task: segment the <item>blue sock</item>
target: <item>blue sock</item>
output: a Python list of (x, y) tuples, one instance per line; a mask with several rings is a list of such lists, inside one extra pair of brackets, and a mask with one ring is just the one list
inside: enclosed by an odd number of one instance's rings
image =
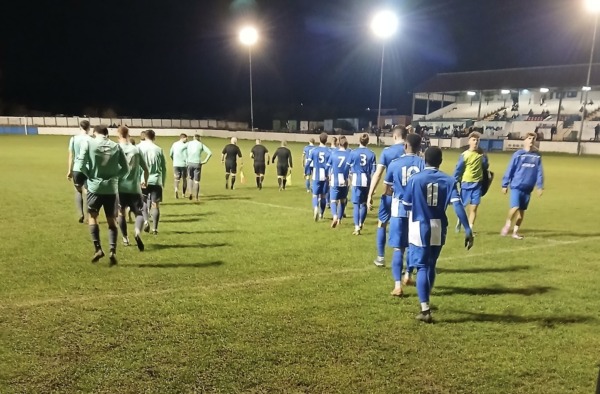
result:
[(411, 256), (411, 252), (412, 248), (408, 247), (406, 250), (406, 272), (407, 272), (412, 275), (414, 268), (412, 265)]
[(361, 204), (360, 207), (360, 223), (361, 225), (365, 222), (367, 214), (367, 208), (366, 204)]
[(310, 179), (306, 180), (306, 189), (309, 190), (310, 190), (310, 180), (308, 180)]
[(386, 228), (384, 227), (378, 227), (377, 232), (376, 238), (377, 252), (377, 256), (380, 257), (384, 257), (385, 253), (386, 237)]
[(313, 195), (312, 202), (313, 210), (318, 207), (318, 197)]
[(419, 267), (417, 271), (416, 287), (419, 300), (422, 303), (429, 302), (429, 298), (431, 289), (430, 285), (429, 276), (429, 269), (425, 267)]
[(360, 226), (360, 217), (359, 206), (358, 204), (354, 204), (353, 207), (353, 211), (354, 225), (356, 226)]
[(338, 205), (337, 201), (335, 202), (332, 201), (331, 204), (331, 210), (332, 214), (334, 217), (337, 216), (338, 212)]
[(402, 270), (403, 262), (403, 251), (400, 249), (395, 249), (393, 253), (392, 262), (392, 274), (395, 282), (396, 281), (400, 281), (401, 279)]
[(325, 211), (326, 207), (326, 198), (321, 198), (320, 203), (320, 214), (323, 215)]

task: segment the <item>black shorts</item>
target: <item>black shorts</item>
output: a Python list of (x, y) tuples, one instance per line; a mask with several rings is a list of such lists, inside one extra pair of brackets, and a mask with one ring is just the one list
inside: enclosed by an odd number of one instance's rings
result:
[(199, 183), (201, 176), (202, 165), (200, 164), (192, 164), (187, 166), (188, 175), (189, 179)]
[(84, 173), (76, 171), (72, 171), (72, 177), (74, 186), (79, 187), (83, 187), (86, 185), (87, 179), (86, 175)]
[(162, 197), (163, 191), (162, 186), (158, 185), (147, 185), (146, 189), (142, 189), (142, 192), (145, 199), (145, 201), (152, 203), (153, 202), (160, 202), (162, 201)]
[(131, 212), (133, 212), (137, 215), (141, 215), (142, 210), (143, 206), (142, 195), (140, 194), (124, 193), (119, 193), (119, 197), (118, 202), (121, 209), (129, 208)]
[(254, 163), (254, 173), (257, 174), (263, 174), (264, 176), (266, 169), (266, 165), (263, 161), (263, 163)]
[(180, 180), (183, 178), (184, 180), (187, 176), (187, 168), (185, 167), (174, 167), (174, 174), (175, 180)]
[(106, 217), (116, 217), (116, 210), (117, 194), (96, 194), (88, 191), (87, 197), (88, 213), (98, 213), (103, 206)]
[(278, 164), (277, 169), (277, 175), (280, 176), (287, 176), (288, 174), (289, 166), (279, 166)]
[(234, 174), (235, 175), (237, 171), (237, 162), (233, 162), (227, 161), (225, 163), (225, 169), (226, 173)]

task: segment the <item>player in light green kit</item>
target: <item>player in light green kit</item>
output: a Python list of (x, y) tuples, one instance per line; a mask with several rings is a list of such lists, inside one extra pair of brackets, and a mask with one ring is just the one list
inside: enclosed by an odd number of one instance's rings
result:
[[(123, 242), (125, 246), (129, 246), (129, 242), (127, 230), (127, 222), (125, 218), (126, 209), (128, 208), (136, 215), (135, 226), (135, 239), (137, 246), (140, 251), (144, 251), (144, 245), (141, 239), (141, 234), (144, 221), (142, 213), (143, 204), (142, 195), (142, 184), (144, 188), (148, 181), (149, 173), (148, 168), (141, 153), (135, 145), (130, 143), (129, 130), (125, 125), (118, 128), (119, 144), (124, 153), (128, 163), (128, 173), (119, 179), (118, 185), (119, 199), (119, 211), (118, 222), (123, 238)], [(142, 180), (140, 185), (140, 178)]]
[(115, 211), (118, 188), (118, 180), (128, 173), (128, 164), (124, 153), (118, 144), (108, 139), (108, 130), (106, 126), (95, 126), (94, 130), (95, 138), (88, 141), (82, 145), (76, 162), (87, 177), (87, 200), (89, 220), (89, 227), (95, 251), (91, 262), (95, 263), (105, 256), (100, 243), (100, 232), (97, 219), (100, 209), (104, 208), (109, 230), (110, 266), (117, 264), (116, 254), (117, 232), (115, 217)]
[[(152, 234), (158, 235), (158, 225), (160, 217), (160, 203), (162, 200), (163, 189), (165, 185), (167, 169), (166, 166), (166, 161), (163, 150), (154, 143), (156, 136), (154, 130), (146, 130), (146, 140), (138, 145), (138, 147), (149, 169), (149, 174), (147, 186), (141, 191), (146, 197), (146, 204), (151, 205), (151, 213), (153, 221), (153, 227)], [(144, 217), (144, 231), (148, 232), (150, 229), (148, 221), (148, 210), (146, 206), (141, 210)]]
[(179, 198), (179, 185), (181, 180), (183, 179), (182, 191), (184, 199), (186, 195), (187, 184), (186, 180), (187, 176), (187, 134), (182, 133), (179, 140), (172, 145), (170, 151), (170, 156), (173, 162), (174, 172), (174, 179), (175, 199)]
[(68, 165), (67, 180), (73, 180), (75, 191), (75, 200), (77, 211), (79, 214), (79, 223), (84, 223), (83, 189), (87, 180), (79, 165), (75, 159), (78, 157), (82, 143), (86, 142), (92, 138), (89, 134), (90, 128), (90, 123), (86, 120), (82, 120), (80, 123), (80, 133), (72, 137), (69, 142), (69, 150)]
[[(201, 171), (202, 169), (202, 165), (206, 164), (212, 155), (211, 150), (205, 145), (201, 141), (200, 135), (196, 134), (193, 140), (187, 143), (187, 157), (188, 189), (189, 191), (190, 189), (189, 200), (193, 200), (194, 195), (197, 202), (199, 200)], [(202, 153), (206, 154), (204, 160), (202, 160)]]

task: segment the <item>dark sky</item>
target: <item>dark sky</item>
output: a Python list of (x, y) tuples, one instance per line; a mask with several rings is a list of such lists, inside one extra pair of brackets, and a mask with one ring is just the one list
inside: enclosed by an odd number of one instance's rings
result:
[(352, 115), (377, 106), (381, 44), (369, 31), (370, 16), (379, 6), (387, 4), (397, 11), (401, 19), (399, 32), (386, 46), (383, 107), (398, 108), (404, 113), (410, 112), (410, 90), (436, 73), (514, 67), (584, 63), (588, 61), (594, 19), (584, 11), (583, 0), (399, 0), (379, 3), (371, 0), (167, 0), (105, 0), (5, 1), (0, 7), (0, 110), (11, 111), (18, 104), (37, 110), (77, 115), (90, 108), (113, 108), (119, 115), (156, 116), (228, 117), (246, 120), (249, 103), (248, 80), (248, 52), (237, 42), (237, 28), (246, 20), (255, 22), (261, 33), (260, 43), (253, 51), (254, 98), (258, 119), (264, 123), (273, 117), (297, 115), (307, 118)]

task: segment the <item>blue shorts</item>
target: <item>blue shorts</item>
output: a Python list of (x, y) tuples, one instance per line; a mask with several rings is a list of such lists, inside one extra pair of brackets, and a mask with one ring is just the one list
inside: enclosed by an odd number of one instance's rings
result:
[(388, 245), (393, 248), (406, 248), (409, 246), (408, 237), (408, 217), (393, 217), (390, 219), (389, 236), (389, 240)]
[(530, 199), (530, 193), (525, 192), (518, 189), (511, 189), (510, 198), (510, 207), (513, 208), (517, 207), (521, 210), (527, 210)]
[(348, 186), (333, 186), (331, 187), (330, 188), (330, 200), (334, 201), (347, 199), (348, 195)]
[(382, 223), (386, 223), (390, 220), (391, 214), (392, 196), (384, 195), (381, 196), (381, 197), (378, 214), (378, 220), (382, 222)]
[(327, 181), (320, 181), (314, 180), (312, 185), (312, 189), (313, 195), (323, 195), (326, 193), (326, 189)]
[(352, 203), (355, 204), (366, 204), (369, 190), (369, 187), (359, 187), (355, 186), (353, 187), (352, 198)]
[(431, 246), (419, 247), (411, 244), (409, 247), (410, 263), (410, 267), (421, 268), (435, 268), (438, 259), (442, 250), (442, 246)]
[(481, 201), (482, 189), (480, 185), (466, 189), (467, 188), (461, 188), (461, 199), (464, 206), (471, 204), (472, 205), (479, 205)]

